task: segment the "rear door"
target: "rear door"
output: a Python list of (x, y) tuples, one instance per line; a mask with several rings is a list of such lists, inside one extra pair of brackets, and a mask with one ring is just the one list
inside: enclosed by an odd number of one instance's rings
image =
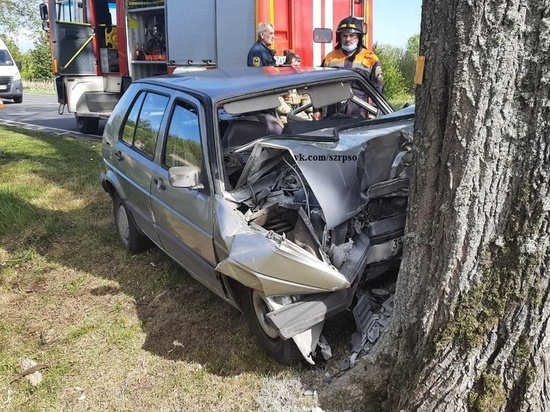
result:
[[(137, 91), (126, 112), (127, 114), (118, 130), (118, 136), (111, 140), (110, 156), (108, 158), (111, 163), (110, 169), (115, 173), (119, 184), (119, 193), (131, 211), (139, 227), (153, 240), (158, 244), (158, 238), (153, 226), (153, 216), (150, 203), (149, 195), (153, 178), (155, 151), (160, 131), (170, 98), (169, 94), (160, 92), (154, 88), (146, 87)], [(118, 117), (120, 111), (116, 109), (112, 116)], [(130, 96), (125, 95), (121, 102), (129, 100)]]

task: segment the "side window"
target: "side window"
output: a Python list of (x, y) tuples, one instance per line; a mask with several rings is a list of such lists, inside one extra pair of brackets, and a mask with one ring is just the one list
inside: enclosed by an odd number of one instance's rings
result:
[(149, 92), (142, 93), (134, 103), (123, 129), (122, 140), (129, 144), (139, 152), (152, 159), (154, 156), (155, 147), (159, 132), (160, 127), (169, 99), (168, 97)]
[(145, 93), (140, 93), (138, 97), (135, 101), (130, 112), (125, 124), (124, 125), (122, 134), (121, 139), (129, 145), (132, 145), (134, 140), (135, 131), (139, 114), (145, 95)]
[(172, 117), (170, 121), (169, 130), (162, 161), (163, 165), (167, 168), (181, 166), (195, 166), (200, 170), (202, 167), (202, 152), (200, 135), (199, 120), (197, 110), (194, 106), (185, 103), (179, 102), (175, 107)]

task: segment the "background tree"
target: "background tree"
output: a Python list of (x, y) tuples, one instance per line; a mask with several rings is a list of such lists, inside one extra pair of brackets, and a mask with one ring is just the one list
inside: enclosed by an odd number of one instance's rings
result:
[(39, 9), (38, 5), (42, 2), (39, 0), (28, 0), (24, 1), (14, 0), (2, 0), (0, 4), (0, 28), (6, 33), (11, 35), (20, 32), (23, 27), (33, 32), (32, 28), (40, 28), (40, 22)]
[(15, 61), (21, 61), (22, 59), (22, 54), (19, 49), (17, 45), (11, 38), (5, 34), (0, 34), (0, 39), (2, 39), (6, 45), (12, 56)]
[(407, 46), (402, 55), (398, 65), (400, 69), (402, 75), (404, 79), (404, 85), (406, 89), (407, 93), (414, 93), (415, 89), (414, 79), (416, 64), (416, 58), (419, 52), (420, 34), (416, 34), (410, 37), (407, 42)]
[(24, 77), (31, 80), (48, 80), (53, 78), (51, 63), (51, 53), (48, 34), (45, 32), (40, 32), (34, 43), (34, 48), (29, 53), (30, 58), (26, 61), (26, 65), (24, 67), (25, 72)]
[(404, 51), (398, 47), (390, 45), (376, 43), (373, 48), (373, 50), (380, 60), (382, 66), (384, 79), (384, 95), (391, 101), (394, 106), (401, 107), (405, 101), (412, 101), (411, 97), (407, 95), (407, 91), (405, 83), (400, 67), (400, 61), (403, 59)]

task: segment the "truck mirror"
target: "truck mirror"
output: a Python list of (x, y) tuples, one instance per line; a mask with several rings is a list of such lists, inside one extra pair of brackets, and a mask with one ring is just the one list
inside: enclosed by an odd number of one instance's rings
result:
[(331, 43), (332, 41), (332, 36), (333, 34), (331, 29), (327, 28), (315, 28), (313, 32), (313, 39), (315, 43)]
[(45, 3), (41, 3), (39, 6), (41, 20), (44, 22), (46, 22), (49, 20), (48, 11), (47, 5)]
[(18, 70), (21, 70), (22, 66), (21, 61), (16, 61), (15, 64), (17, 66)]
[(42, 29), (46, 31), (50, 30), (49, 29), (49, 22), (47, 21), (42, 21)]

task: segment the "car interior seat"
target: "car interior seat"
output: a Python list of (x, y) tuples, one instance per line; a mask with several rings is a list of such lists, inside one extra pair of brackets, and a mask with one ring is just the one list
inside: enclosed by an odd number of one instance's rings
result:
[(268, 113), (261, 113), (253, 115), (241, 117), (230, 121), (221, 139), (222, 150), (226, 151), (244, 145), (271, 134), (281, 135), (283, 128), (276, 116)]

